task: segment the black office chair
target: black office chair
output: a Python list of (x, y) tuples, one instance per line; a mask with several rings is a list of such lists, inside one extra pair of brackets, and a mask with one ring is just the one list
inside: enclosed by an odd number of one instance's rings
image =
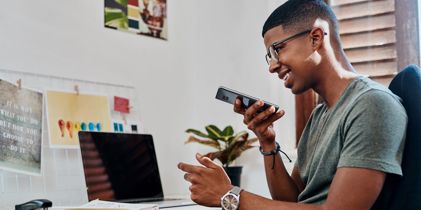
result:
[(372, 210), (421, 210), (421, 73), (419, 68), (415, 65), (409, 65), (396, 76), (392, 81), (389, 87), (391, 91), (402, 99), (402, 103), (406, 110), (408, 117), (408, 122), (405, 146), (402, 162), (403, 177), (391, 175), (387, 175), (384, 186), (380, 195), (373, 207)]

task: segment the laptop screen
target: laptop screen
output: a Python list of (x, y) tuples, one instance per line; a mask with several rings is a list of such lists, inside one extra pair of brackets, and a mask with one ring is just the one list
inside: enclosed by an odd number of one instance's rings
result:
[(152, 136), (145, 134), (103, 133), (105, 132), (79, 132), (79, 136), (82, 159), (89, 201), (96, 199), (107, 200), (132, 200), (146, 198), (154, 198), (163, 197), (163, 192), (158, 167)]

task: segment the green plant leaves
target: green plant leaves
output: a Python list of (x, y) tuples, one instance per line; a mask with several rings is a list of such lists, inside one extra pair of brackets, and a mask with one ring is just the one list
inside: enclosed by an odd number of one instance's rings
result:
[(258, 141), (257, 137), (252, 139), (248, 140), (247, 139), (243, 139), (236, 141), (232, 144), (231, 144), (229, 148), (226, 149), (227, 153), (226, 167), (227, 167), (237, 158), (245, 151), (254, 147), (252, 144)]
[(190, 136), (188, 140), (184, 143), (186, 144), (194, 142), (213, 147), (219, 150), (220, 149), (220, 145), (217, 141), (211, 140), (205, 140), (199, 139), (193, 136)]
[(184, 132), (191, 133), (192, 133), (198, 136), (206, 138), (208, 138), (210, 137), (206, 134), (205, 134), (198, 130), (192, 129), (188, 129)]
[(209, 125), (205, 127), (206, 131), (208, 132), (208, 136), (213, 139), (215, 140), (222, 139), (220, 140), (224, 139), (222, 137), (222, 132), (219, 128), (214, 125)]
[(239, 132), (233, 136), (232, 136), (228, 139), (228, 143), (229, 145), (233, 143), (234, 142), (239, 141), (241, 139), (247, 140), (248, 136), (248, 132), (246, 131), (242, 131), (240, 132)]
[(233, 130), (232, 126), (227, 126), (227, 128), (226, 126), (222, 132), (222, 135), (225, 136), (232, 136), (234, 134), (234, 130)]
[(194, 129), (187, 129), (186, 132), (201, 137), (208, 139), (199, 139), (194, 136), (190, 136), (188, 140), (184, 143), (190, 143), (195, 142), (201, 144), (210, 146), (217, 149), (218, 151), (209, 153), (205, 155), (211, 159), (218, 159), (223, 165), (227, 167), (237, 158), (245, 151), (255, 146), (251, 145), (259, 139), (256, 138), (248, 139), (249, 135), (247, 131), (242, 131), (235, 134), (232, 126), (227, 126), (221, 131), (217, 126), (213, 125), (209, 125), (205, 127), (207, 134), (198, 130)]

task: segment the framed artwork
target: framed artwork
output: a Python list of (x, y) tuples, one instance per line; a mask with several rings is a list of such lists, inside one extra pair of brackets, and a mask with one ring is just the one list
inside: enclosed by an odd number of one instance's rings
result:
[(105, 27), (117, 30), (130, 32), (135, 34), (144, 35), (165, 40), (167, 40), (168, 31), (167, 18), (167, 5), (166, 0), (104, 0), (104, 25)]
[(0, 169), (31, 175), (41, 175), (42, 127), (43, 103), (43, 94), (39, 92), (27, 89), (20, 88), (13, 84), (0, 79), (0, 90), (2, 94), (0, 94)]
[(110, 111), (108, 101), (108, 97), (95, 95), (80, 94), (56, 91), (47, 91), (46, 95), (47, 107), (46, 105), (50, 142), (50, 148), (72, 148), (79, 149), (79, 143), (78, 132), (81, 131), (111, 132), (111, 122)]

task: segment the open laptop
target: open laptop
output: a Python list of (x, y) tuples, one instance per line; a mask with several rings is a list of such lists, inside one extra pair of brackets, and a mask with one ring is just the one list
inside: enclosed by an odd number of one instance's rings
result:
[(164, 198), (163, 192), (152, 135), (144, 134), (110, 133), (100, 132), (81, 132), (79, 134), (80, 147), (89, 201), (97, 199), (108, 201), (114, 201), (132, 203), (155, 203), (159, 205), (159, 208), (164, 208), (180, 206), (195, 205), (191, 200), (186, 199)]

